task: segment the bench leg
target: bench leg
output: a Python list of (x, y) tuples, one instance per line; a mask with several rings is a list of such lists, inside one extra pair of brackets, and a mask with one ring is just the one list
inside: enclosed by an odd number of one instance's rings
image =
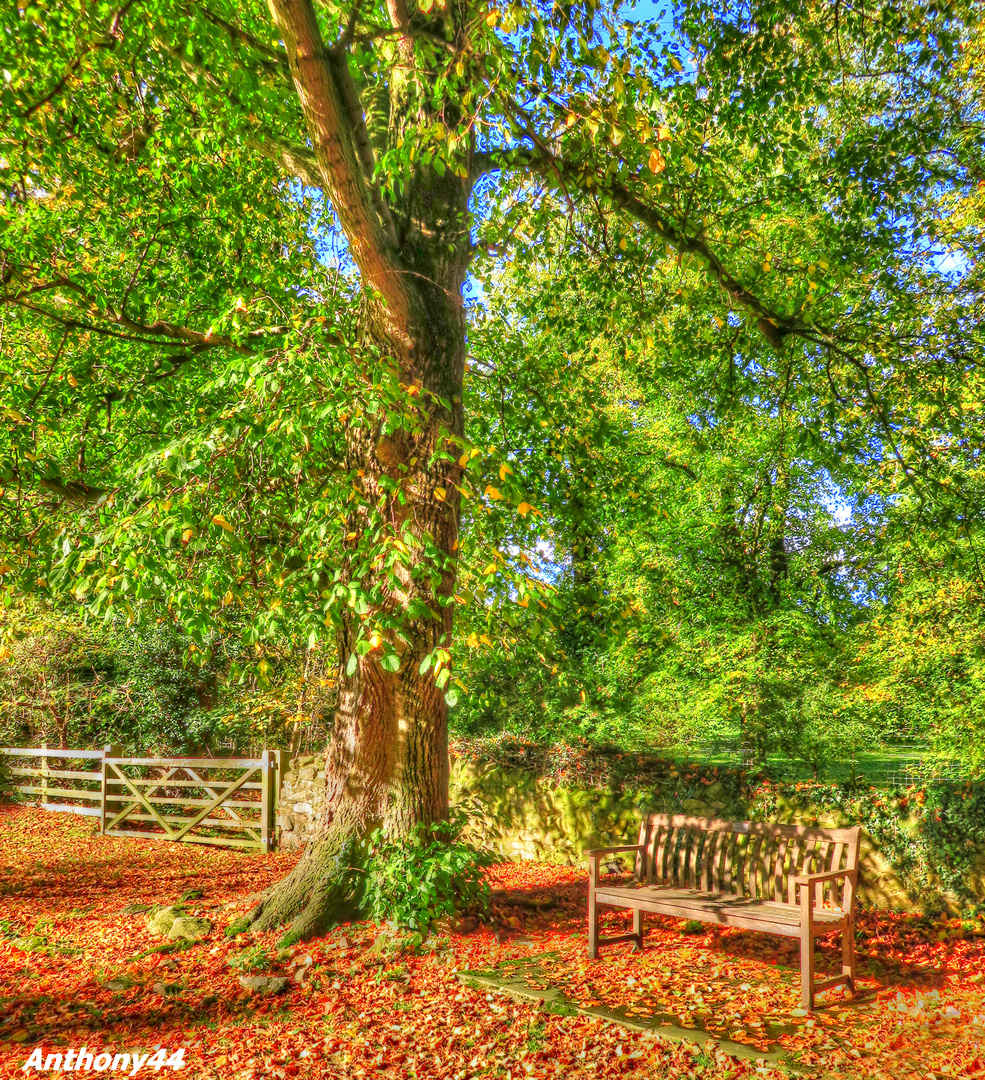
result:
[(636, 941), (634, 945), (634, 951), (642, 951), (644, 942), (644, 932), (643, 911), (636, 907), (633, 911), (633, 933), (636, 937)]
[(801, 977), (801, 1005), (803, 1009), (812, 1010), (814, 1003), (814, 944), (813, 935), (809, 933), (809, 928), (802, 927), (800, 943)]
[(588, 895), (588, 955), (590, 959), (596, 959), (598, 955), (599, 914), (594, 890), (590, 885)]
[(842, 950), (843, 961), (842, 966), (842, 974), (848, 977), (850, 987), (854, 992), (855, 986), (855, 946), (854, 939), (855, 935), (854, 920), (850, 917), (843, 931)]

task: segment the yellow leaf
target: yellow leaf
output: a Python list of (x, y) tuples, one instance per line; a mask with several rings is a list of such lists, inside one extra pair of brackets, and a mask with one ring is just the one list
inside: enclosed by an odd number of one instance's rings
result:
[(27, 1029), (22, 1028), (12, 1033), (9, 1037), (10, 1041), (15, 1042), (23, 1042), (28, 1038), (29, 1034)]
[(619, 243), (619, 249), (622, 251), (626, 251), (628, 246), (626, 238), (622, 238)]
[(648, 335), (646, 338), (646, 342), (647, 348), (652, 349), (655, 343), (655, 339), (651, 336)]
[(496, 24), (499, 18), (499, 13), (496, 10), (490, 11), (486, 18), (486, 24), (490, 27), (495, 27)]
[(671, 139), (671, 130), (665, 123), (658, 128), (657, 136), (659, 141), (667, 141)]
[(648, 160), (648, 166), (651, 172), (657, 174), (665, 170), (666, 164), (665, 159), (658, 149), (653, 149)]
[(672, 69), (677, 72), (681, 72), (683, 69), (682, 65), (679, 60), (675, 57), (671, 55), (670, 62)]
[(500, 480), (504, 481), (508, 475), (512, 474), (513, 471), (510, 465), (505, 463), (500, 466), (499, 473)]
[(717, 316), (715, 316), (714, 321), (716, 325), (719, 329), (723, 328), (725, 324), (724, 320)]
[(529, 606), (529, 597), (525, 596), (518, 601), (519, 606), (526, 608)]
[(484, 575), (491, 575), (497, 573), (497, 567), (495, 561), (486, 567), (483, 572)]
[(445, 501), (447, 496), (447, 492), (445, 488), (441, 487), (436, 487), (434, 493), (436, 498), (440, 501)]
[(689, 156), (685, 154), (682, 160), (683, 166), (688, 175), (693, 175), (697, 167), (694, 161)]
[(10, 564), (4, 562), (0, 564), (0, 575), (6, 574), (10, 572), (12, 568)]
[(73, 374), (69, 373), (66, 377), (67, 381), (72, 388), (77, 388), (78, 384), (76, 379)]
[(471, 456), (469, 452), (465, 452), (467, 453), (462, 454), (458, 461), (459, 466), (463, 467), (467, 466)]
[(566, 127), (570, 128), (572, 126), (577, 122), (577, 116), (573, 113), (569, 113), (566, 118)]
[(234, 602), (234, 595), (230, 589), (223, 598), (223, 606), (228, 606)]
[(234, 533), (234, 527), (221, 515), (215, 515), (211, 518), (213, 523), (219, 526), (224, 530), (230, 533)]
[(186, 528), (182, 533), (182, 543), (186, 544), (190, 541), (194, 534), (194, 530), (191, 528)]
[(345, 540), (349, 541), (354, 540), (358, 538), (358, 532), (350, 532), (346, 534)]
[(521, 516), (525, 517), (527, 513), (534, 509), (532, 505), (524, 501), (519, 504), (518, 508), (518, 512)]
[(446, 133), (443, 123), (437, 122), (434, 126), (433, 130), (435, 139), (439, 141), (444, 140)]
[(494, 501), (503, 499), (501, 493), (495, 488), (488, 484), (485, 490), (485, 495)]

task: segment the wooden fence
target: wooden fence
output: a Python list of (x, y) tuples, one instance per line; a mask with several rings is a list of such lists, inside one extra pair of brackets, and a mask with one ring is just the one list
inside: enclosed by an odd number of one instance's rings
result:
[(98, 817), (103, 835), (128, 838), (146, 838), (229, 847), (265, 852), (274, 849), (274, 825), (282, 762), (280, 751), (264, 751), (259, 758), (181, 758), (125, 757), (112, 745), (95, 752), (43, 746), (39, 748), (0, 748), (0, 754), (14, 762), (3, 770), (13, 778), (12, 791), (39, 798), (41, 808)]

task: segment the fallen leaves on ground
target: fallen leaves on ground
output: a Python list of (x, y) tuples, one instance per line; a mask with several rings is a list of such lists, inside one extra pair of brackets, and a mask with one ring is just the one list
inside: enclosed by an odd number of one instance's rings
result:
[[(781, 1046), (799, 1075), (892, 1078), (985, 1076), (983, 978), (985, 947), (978, 923), (944, 925), (883, 913), (861, 913), (859, 939), (862, 979), (854, 1000), (835, 990), (812, 1017), (800, 1011), (796, 942), (720, 928), (684, 935), (672, 921), (653, 919), (642, 955), (618, 945), (591, 962), (585, 958), (585, 873), (583, 869), (508, 863), (489, 870), (494, 893), (490, 920), (472, 934), (448, 933), (411, 950), (370, 923), (354, 924), (278, 953), (275, 934), (250, 934), (228, 941), (221, 929), (248, 908), (251, 896), (286, 873), (295, 855), (249, 856), (221, 849), (99, 837), (89, 822), (26, 808), (0, 808), (0, 1077), (25, 1076), (21, 1069), (34, 1046), (55, 1053), (75, 1046), (115, 1053), (186, 1047), (184, 1077), (294, 1077), (548, 1078), (565, 1076), (702, 1077), (709, 1080), (781, 1074), (776, 1068), (733, 1058), (720, 1047), (666, 1041), (591, 1017), (554, 1014), (537, 1005), (461, 984), (458, 970), (524, 971), (529, 982), (560, 987), (570, 1001), (658, 1023), (665, 1018), (755, 1047)], [(212, 919), (216, 929), (202, 942), (164, 952), (134, 905), (175, 903), (195, 888), (205, 895), (186, 902), (187, 913)], [(251, 995), (238, 981), (246, 973), (289, 977), (289, 990), (278, 996)], [(819, 947), (819, 971), (841, 959), (836, 939)], [(612, 928), (626, 923), (622, 913), (605, 916)]]

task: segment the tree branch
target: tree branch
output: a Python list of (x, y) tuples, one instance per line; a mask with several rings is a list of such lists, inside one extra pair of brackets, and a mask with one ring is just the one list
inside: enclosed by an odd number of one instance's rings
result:
[[(246, 141), (248, 146), (282, 167), (307, 186), (320, 189), (323, 184), (314, 156), (304, 147), (292, 143), (266, 128), (258, 125), (258, 134)], [(242, 107), (237, 95), (228, 89), (216, 75), (199, 59), (175, 48), (159, 37), (157, 42), (173, 59), (179, 63), (187, 76), (197, 85), (200, 76), (217, 92), (222, 94), (234, 105)]]
[(246, 140), (249, 147), (280, 166), (307, 187), (321, 189), (324, 183), (315, 158), (307, 149), (264, 135)]
[(63, 90), (89, 53), (103, 49), (112, 49), (119, 38), (123, 20), (136, 0), (127, 0), (113, 15), (105, 38), (90, 42), (75, 59), (49, 92), (21, 113), (22, 119), (28, 119), (37, 111), (50, 102)]
[(608, 177), (600, 179), (592, 168), (567, 162), (553, 151), (534, 129), (527, 111), (510, 99), (501, 98), (507, 113), (525, 137), (535, 145), (525, 151), (521, 147), (508, 152), (507, 159), (518, 164), (526, 158), (527, 167), (551, 179), (568, 195), (568, 185), (587, 195), (600, 194), (609, 198), (620, 209), (659, 235), (680, 254), (694, 255), (704, 262), (707, 269), (735, 304), (745, 308), (757, 316), (757, 327), (772, 347), (779, 352), (787, 335), (800, 333), (800, 328), (793, 322), (778, 315), (730, 274), (718, 256), (700, 233), (689, 237), (667, 216), (655, 207), (645, 202), (621, 183)]
[(367, 180), (362, 166), (350, 109), (336, 77), (338, 63), (325, 47), (311, 0), (268, 0), (271, 11), (285, 43), (297, 92), (323, 181), (322, 185), (338, 215), (354, 259), (366, 284), (378, 293), (384, 301), (386, 325), (382, 328), (393, 342), (408, 350), (413, 347), (406, 330), (412, 320), (412, 302), (396, 249), (395, 230), (385, 206)]
[[(273, 67), (287, 79), (290, 79), (290, 69), (287, 56), (279, 50), (262, 42), (241, 27), (224, 19), (206, 7), (200, 4), (195, 6), (209, 22), (226, 32), (232, 41), (237, 44), (246, 46), (262, 57), (269, 61)], [(186, 8), (190, 15), (192, 9)]]

